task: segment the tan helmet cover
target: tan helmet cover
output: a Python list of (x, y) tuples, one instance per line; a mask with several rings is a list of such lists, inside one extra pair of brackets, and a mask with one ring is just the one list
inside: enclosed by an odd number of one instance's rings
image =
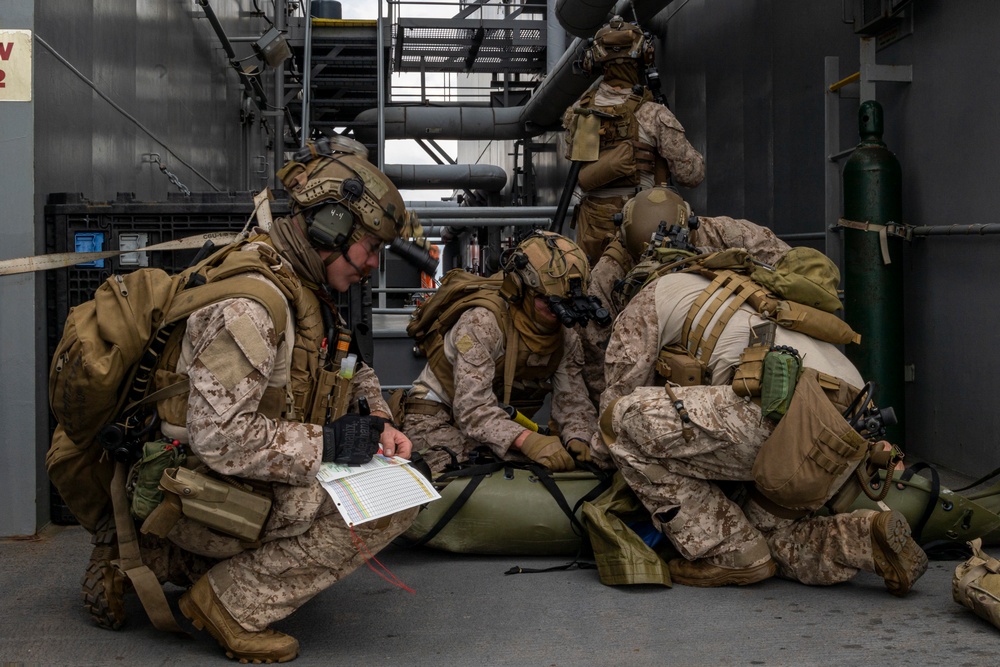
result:
[(594, 64), (602, 64), (610, 62), (623, 62), (629, 60), (642, 60), (648, 64), (652, 64), (653, 56), (653, 45), (639, 26), (625, 21), (622, 17), (616, 15), (596, 33), (592, 44), (585, 55), (583, 62), (584, 71), (591, 71)]
[(634, 261), (638, 261), (657, 230), (661, 222), (666, 222), (668, 227), (676, 224), (685, 228), (692, 213), (690, 207), (678, 193), (666, 186), (657, 186), (638, 193), (625, 204), (622, 213), (622, 222), (619, 232), (622, 241)]
[(367, 232), (388, 243), (397, 237), (406, 223), (406, 208), (400, 193), (387, 177), (361, 155), (346, 151), (342, 145), (330, 143), (325, 146), (331, 150), (328, 154), (314, 152), (304, 161), (290, 161), (276, 174), (286, 187), (290, 196), (301, 211), (327, 202), (345, 205), (353, 216), (354, 224), (348, 236), (347, 245), (360, 240)]
[(583, 251), (571, 240), (561, 235), (547, 231), (537, 231), (520, 243), (503, 264), (504, 274), (516, 274), (523, 288), (532, 290), (539, 295), (564, 297), (570, 294), (570, 280), (579, 277), (581, 288), (585, 293), (589, 284), (589, 263)]

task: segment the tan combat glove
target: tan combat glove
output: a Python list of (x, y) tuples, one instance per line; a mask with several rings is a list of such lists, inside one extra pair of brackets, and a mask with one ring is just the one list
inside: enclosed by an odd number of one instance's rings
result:
[(549, 468), (554, 472), (569, 471), (576, 469), (573, 459), (563, 446), (559, 438), (555, 436), (547, 436), (532, 432), (525, 439), (520, 449), (523, 454), (534, 461)]
[(578, 461), (588, 462), (592, 461), (591, 451), (588, 443), (578, 438), (572, 438), (566, 443), (566, 447), (571, 455)]

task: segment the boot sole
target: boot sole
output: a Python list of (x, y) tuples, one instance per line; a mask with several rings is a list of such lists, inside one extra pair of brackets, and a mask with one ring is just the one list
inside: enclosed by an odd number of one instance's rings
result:
[(755, 584), (775, 576), (777, 569), (776, 563), (771, 561), (748, 572), (742, 571), (721, 573), (713, 577), (703, 578), (691, 578), (671, 572), (671, 578), (674, 583), (695, 587), (718, 587), (732, 585), (742, 586)]
[(903, 574), (904, 581), (896, 588), (889, 587), (888, 580), (885, 584), (890, 593), (896, 596), (904, 596), (910, 591), (913, 585), (927, 570), (928, 560), (924, 552), (911, 537), (911, 530), (905, 516), (894, 509), (882, 528), (878, 528), (873, 522), (873, 537), (882, 550), (885, 562), (879, 562), (879, 558), (874, 555), (878, 566), (882, 567), (883, 571), (892, 571)]
[(290, 661), (297, 657), (298, 650), (291, 654), (277, 657), (265, 657), (241, 654), (230, 649), (225, 643), (221, 635), (215, 627), (204, 615), (199, 607), (191, 601), (189, 594), (185, 593), (178, 601), (178, 606), (183, 616), (187, 618), (197, 630), (206, 630), (225, 651), (225, 655), (230, 659), (237, 660), (242, 664), (263, 664), (282, 663)]
[(127, 620), (124, 609), (125, 576), (113, 566), (110, 561), (118, 557), (116, 534), (113, 520), (109, 515), (99, 523), (92, 539), (94, 549), (81, 582), (81, 596), (85, 609), (99, 627), (111, 630), (120, 630)]

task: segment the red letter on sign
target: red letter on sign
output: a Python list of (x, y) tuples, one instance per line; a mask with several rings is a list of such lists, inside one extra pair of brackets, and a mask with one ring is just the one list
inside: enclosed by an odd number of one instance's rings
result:
[(9, 59), (14, 44), (12, 41), (7, 43), (0, 43), (0, 59), (5, 61)]
[(5, 72), (2, 70), (0, 70), (0, 88), (4, 88), (6, 84), (3, 81), (5, 77)]

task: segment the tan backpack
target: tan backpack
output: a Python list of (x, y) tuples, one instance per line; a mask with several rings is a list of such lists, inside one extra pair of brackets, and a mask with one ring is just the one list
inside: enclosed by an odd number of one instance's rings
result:
[(141, 438), (145, 420), (139, 419), (139, 411), (148, 392), (152, 372), (173, 333), (171, 344), (179, 344), (183, 323), (193, 311), (225, 298), (242, 297), (255, 299), (268, 309), (278, 331), (284, 331), (287, 305), (279, 294), (251, 276), (249, 272), (270, 273), (269, 264), (256, 252), (232, 252), (244, 246), (233, 243), (176, 276), (155, 268), (141, 269), (125, 275), (112, 275), (97, 289), (93, 299), (71, 309), (49, 369), (49, 403), (58, 424), (45, 462), (49, 477), (75, 518), (92, 533), (110, 507), (110, 484), (114, 467), (113, 457), (106, 454), (119, 438), (124, 447), (129, 439)]

